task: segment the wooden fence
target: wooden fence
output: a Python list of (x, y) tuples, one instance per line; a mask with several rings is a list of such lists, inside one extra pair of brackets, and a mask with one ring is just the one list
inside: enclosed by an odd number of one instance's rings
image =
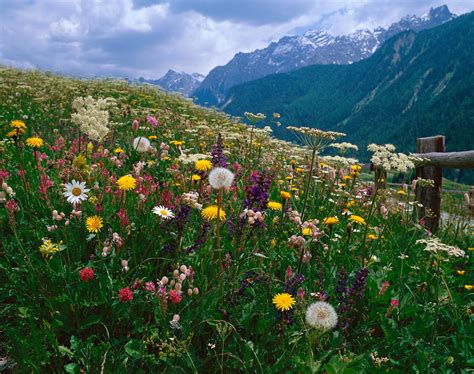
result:
[[(436, 230), (439, 225), (441, 210), (441, 203), (442, 181), (443, 168), (466, 169), (474, 169), (474, 150), (459, 152), (449, 152), (445, 153), (445, 136), (438, 135), (432, 137), (418, 138), (416, 142), (416, 152), (414, 156), (421, 157), (427, 160), (424, 164), (416, 169), (416, 176), (425, 179), (430, 179), (434, 181), (434, 187), (425, 187), (421, 188), (417, 186), (416, 191), (416, 199), (423, 205), (420, 209), (420, 216), (425, 218), (426, 226), (432, 231)], [(469, 197), (469, 208), (472, 214), (474, 214), (474, 185), (468, 193)]]

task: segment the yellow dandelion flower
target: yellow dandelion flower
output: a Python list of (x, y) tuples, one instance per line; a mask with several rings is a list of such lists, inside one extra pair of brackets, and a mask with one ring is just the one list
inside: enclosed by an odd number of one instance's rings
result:
[(201, 176), (197, 174), (193, 174), (192, 177), (192, 181), (197, 181), (201, 180)]
[(351, 215), (349, 218), (352, 222), (361, 224), (365, 225), (366, 224), (365, 219), (359, 216), (355, 215)]
[(399, 195), (403, 196), (407, 194), (406, 192), (402, 190), (398, 190), (396, 193)]
[(361, 171), (362, 167), (359, 165), (351, 165), (350, 169), (351, 169), (352, 172), (357, 173)]
[(296, 168), (296, 172), (301, 173), (305, 172), (304, 171), (304, 168), (298, 167)]
[(284, 180), (280, 179), (278, 181), (279, 184), (283, 184), (284, 182)]
[(272, 302), (278, 310), (283, 311), (287, 311), (291, 309), (295, 303), (295, 300), (292, 295), (291, 295), (287, 293), (280, 293), (275, 295), (272, 301)]
[(463, 275), (465, 274), (465, 270), (457, 270), (456, 272), (458, 273), (456, 274)]
[(25, 133), (25, 130), (23, 129), (16, 129), (9, 131), (6, 135), (6, 137), (15, 137), (21, 135)]
[(157, 136), (156, 135), (152, 135), (147, 138), (150, 140), (156, 140), (157, 138)]
[(215, 220), (217, 219), (218, 215), (218, 209), (219, 211), (219, 218), (221, 221), (226, 219), (226, 215), (225, 211), (222, 208), (219, 210), (217, 205), (212, 205), (203, 209), (201, 213), (202, 217), (208, 221)]
[(184, 144), (186, 142), (184, 141), (172, 140), (170, 143), (176, 146), (180, 146)]
[(44, 142), (42, 138), (35, 136), (27, 139), (26, 142), (27, 145), (32, 148), (41, 148), (44, 144)]
[(277, 243), (276, 239), (272, 239), (271, 243), (271, 247), (274, 248), (276, 247)]
[(204, 159), (203, 160), (199, 160), (195, 162), (195, 169), (199, 171), (206, 171), (211, 169), (212, 168), (212, 164), (211, 161)]
[(464, 288), (469, 291), (473, 290), (474, 289), (474, 285), (464, 285)]
[(347, 206), (348, 208), (353, 206), (354, 204), (355, 206), (355, 201), (353, 200), (351, 200), (347, 202)]
[(282, 199), (287, 200), (291, 198), (291, 194), (289, 192), (282, 190), (281, 189), (280, 194)]
[(342, 178), (345, 180), (350, 180), (353, 178), (349, 175), (346, 175)]
[(136, 188), (136, 180), (130, 175), (125, 175), (118, 179), (117, 182), (116, 182), (120, 190), (128, 191), (133, 190)]
[(96, 233), (100, 232), (103, 226), (103, 219), (99, 216), (95, 215), (87, 218), (85, 223), (86, 227), (87, 230), (92, 233)]
[(126, 152), (123, 150), (125, 149), (123, 149), (119, 147), (115, 149), (114, 152), (114, 153), (118, 154)]
[(375, 234), (371, 233), (367, 235), (368, 239), (373, 240), (377, 239), (377, 236)]
[(278, 210), (278, 211), (282, 210), (282, 204), (278, 202), (270, 201), (269, 201), (267, 205), (268, 208), (275, 211)]
[(288, 176), (284, 179), (291, 180), (292, 180), (292, 176)]
[(324, 224), (328, 226), (331, 226), (339, 223), (339, 219), (337, 217), (333, 216), (334, 217), (326, 217), (323, 221)]
[(26, 125), (23, 121), (19, 120), (13, 120), (10, 124), (11, 127), (17, 129), (22, 130), (26, 130)]

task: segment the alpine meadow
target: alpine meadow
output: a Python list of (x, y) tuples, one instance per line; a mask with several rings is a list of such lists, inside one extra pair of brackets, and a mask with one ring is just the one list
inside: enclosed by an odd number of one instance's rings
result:
[[(464, 14), (456, 15), (445, 5), (433, 8), (423, 16), (397, 17), (415, 4), (329, 2), (261, 2), (218, 2), (78, 1), (73, 5), (51, 0), (7, 3), (1, 5), (0, 79), (0, 372), (13, 373), (467, 373), (474, 370), (474, 186), (474, 10), (451, 1)], [(221, 67), (207, 56), (232, 49), (234, 58)], [(38, 31), (28, 52), (23, 25), (30, 21)], [(366, 20), (393, 23), (357, 31), (347, 28)], [(170, 37), (173, 43), (192, 36), (190, 44), (169, 45), (166, 29), (185, 28)], [(254, 37), (265, 48), (239, 52)], [(207, 68), (208, 75), (181, 72), (185, 67), (193, 72)], [(194, 53), (196, 68), (188, 66), (188, 53)], [(344, 35), (333, 34), (344, 20)], [(159, 79), (149, 71), (167, 72)]]

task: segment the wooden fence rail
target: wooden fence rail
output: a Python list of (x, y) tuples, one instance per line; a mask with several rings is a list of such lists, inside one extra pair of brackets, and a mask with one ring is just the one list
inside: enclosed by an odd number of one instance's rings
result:
[(425, 165), (430, 166), (434, 166), (444, 168), (464, 169), (469, 169), (474, 168), (474, 150), (470, 151), (456, 152), (451, 152), (447, 153), (439, 152), (422, 153), (412, 154), (413, 156), (422, 157), (428, 160)]

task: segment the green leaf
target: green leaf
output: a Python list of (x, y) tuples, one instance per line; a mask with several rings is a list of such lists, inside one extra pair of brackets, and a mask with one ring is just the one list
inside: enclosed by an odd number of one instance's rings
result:
[(142, 353), (143, 347), (142, 343), (138, 340), (134, 339), (132, 339), (124, 347), (127, 354), (133, 358), (137, 359), (142, 357)]
[(61, 345), (57, 347), (59, 348), (58, 349), (61, 354), (64, 355), (66, 354), (71, 357), (75, 354), (67, 347)]
[(72, 373), (77, 374), (75, 373), (80, 373), (80, 365), (75, 363), (72, 363), (65, 365), (64, 368), (67, 373)]

